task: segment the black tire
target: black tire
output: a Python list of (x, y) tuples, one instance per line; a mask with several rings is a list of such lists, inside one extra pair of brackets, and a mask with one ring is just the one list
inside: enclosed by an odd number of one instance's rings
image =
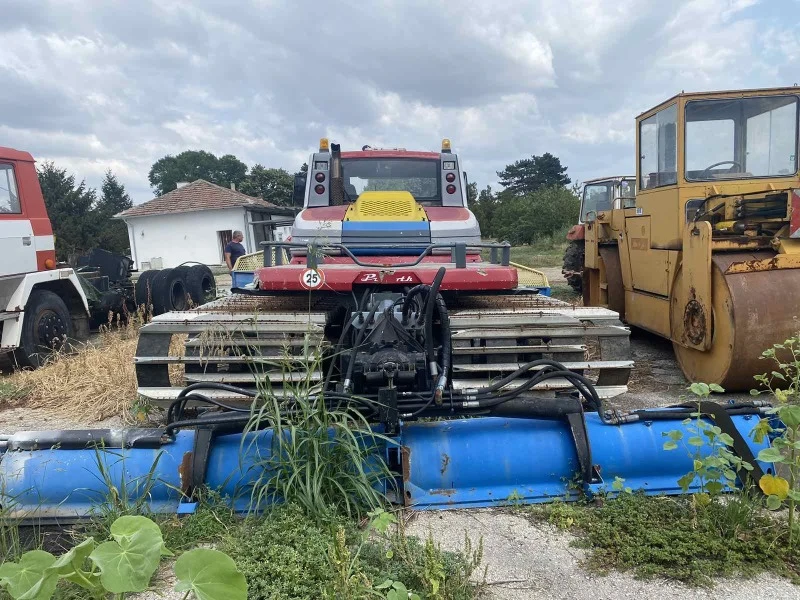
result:
[(194, 265), (189, 268), (186, 278), (186, 290), (189, 295), (191, 304), (197, 306), (215, 299), (216, 295), (216, 282), (213, 274), (210, 268), (205, 265)]
[(585, 245), (583, 240), (575, 240), (570, 242), (565, 251), (562, 272), (568, 284), (578, 293), (582, 293), (582, 275), (584, 267), (585, 255)]
[(158, 315), (175, 310), (180, 311), (187, 308), (185, 283), (179, 272), (174, 269), (163, 269), (159, 273), (153, 280), (152, 288), (153, 302), (153, 311), (154, 315)]
[(62, 350), (74, 337), (74, 329), (70, 312), (63, 300), (56, 294), (47, 290), (36, 289), (31, 292), (25, 308), (19, 349), (15, 351), (16, 362), (22, 367), (40, 368), (53, 352)]
[(152, 304), (152, 297), (153, 281), (160, 271), (158, 270), (148, 270), (141, 273), (136, 283), (135, 290), (135, 299), (137, 306), (148, 306)]

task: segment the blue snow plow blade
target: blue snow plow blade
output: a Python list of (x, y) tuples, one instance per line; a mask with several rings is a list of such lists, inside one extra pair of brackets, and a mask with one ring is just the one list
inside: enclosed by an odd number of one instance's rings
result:
[[(402, 423), (394, 435), (367, 440), (392, 468), (395, 478), (378, 484), (394, 502), (418, 509), (443, 509), (546, 502), (556, 499), (572, 500), (610, 490), (616, 477), (623, 479), (626, 487), (652, 494), (682, 494), (677, 480), (694, 468), (688, 447), (670, 451), (663, 449), (667, 431), (683, 429), (682, 421), (692, 408), (637, 410), (634, 422), (610, 424), (595, 412), (577, 413), (577, 417), (532, 418), (495, 416), (427, 422)], [(219, 491), (239, 514), (266, 507), (251, 505), (252, 484), (264, 474), (261, 466), (272, 451), (276, 433), (270, 429), (249, 433), (217, 431), (200, 426), (181, 430), (153, 429), (27, 432), (0, 437), (0, 505), (8, 517), (39, 522), (67, 522), (91, 517), (112, 491), (120, 496), (121, 489), (130, 501), (144, 500), (153, 513), (185, 513), (194, 510), (193, 493), (202, 487)], [(752, 405), (727, 407), (705, 402), (708, 417), (735, 439), (734, 451), (754, 465), (754, 479), (771, 470), (753, 459), (770, 441), (755, 443), (750, 435), (764, 409)], [(701, 455), (708, 455), (710, 447), (697, 448)], [(690, 491), (697, 491), (700, 481), (694, 481)]]

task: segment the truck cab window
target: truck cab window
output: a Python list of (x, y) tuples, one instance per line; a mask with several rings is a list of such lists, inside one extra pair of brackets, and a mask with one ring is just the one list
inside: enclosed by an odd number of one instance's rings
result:
[(14, 175), (13, 166), (8, 164), (0, 164), (0, 213), (18, 214), (21, 213), (21, 208)]

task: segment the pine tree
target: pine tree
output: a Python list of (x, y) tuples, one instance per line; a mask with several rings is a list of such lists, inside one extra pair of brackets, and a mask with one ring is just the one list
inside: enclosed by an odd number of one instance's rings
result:
[(117, 214), (132, 207), (133, 203), (126, 191), (124, 185), (120, 183), (114, 174), (109, 170), (105, 175), (101, 188), (101, 197), (97, 203), (95, 214), (97, 225), (97, 246), (116, 253), (127, 254), (129, 250), (129, 241), (127, 227), (124, 222), (112, 218)]

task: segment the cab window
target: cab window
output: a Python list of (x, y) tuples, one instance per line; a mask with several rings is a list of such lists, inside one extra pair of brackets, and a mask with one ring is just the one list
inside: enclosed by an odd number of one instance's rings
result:
[(358, 159), (342, 159), (342, 175), (344, 182), (346, 202), (354, 202), (363, 191), (409, 191), (417, 201), (424, 205), (442, 205), (440, 186), (439, 160), (396, 158), (356, 158)]
[(21, 213), (21, 209), (14, 173), (13, 166), (9, 164), (0, 164), (0, 213), (15, 214)]
[(639, 123), (639, 157), (640, 189), (651, 189), (677, 183), (677, 105), (673, 104)]

